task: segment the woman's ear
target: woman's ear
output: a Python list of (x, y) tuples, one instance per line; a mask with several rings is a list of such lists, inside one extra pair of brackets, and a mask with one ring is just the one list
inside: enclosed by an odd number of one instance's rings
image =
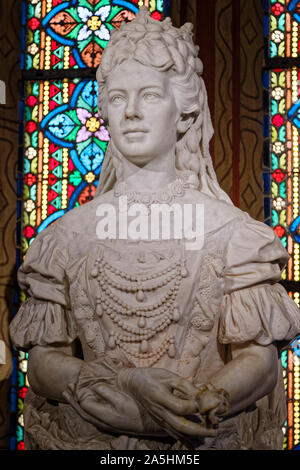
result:
[(185, 114), (181, 114), (177, 122), (177, 130), (179, 134), (185, 134), (193, 124), (195, 121), (196, 120), (196, 116), (192, 114), (186, 115)]

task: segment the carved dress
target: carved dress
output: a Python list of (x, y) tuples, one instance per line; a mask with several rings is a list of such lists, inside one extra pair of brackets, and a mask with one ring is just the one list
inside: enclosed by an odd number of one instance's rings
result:
[[(231, 359), (231, 345), (252, 342), (266, 346), (273, 342), (292, 339), (300, 332), (300, 318), (298, 308), (278, 282), (289, 257), (273, 230), (231, 205), (189, 188), (182, 188), (177, 180), (160, 202), (184, 204), (196, 203), (204, 205), (204, 243), (202, 249), (195, 251), (187, 250), (183, 240), (143, 241), (121, 240), (98, 240), (96, 233), (97, 219), (96, 210), (100, 203), (117, 203), (116, 193), (111, 191), (70, 212), (39, 234), (29, 250), (18, 274), (20, 286), (30, 297), (21, 307), (10, 327), (11, 335), (15, 347), (26, 351), (36, 345), (46, 346), (69, 345), (76, 340), (81, 344), (84, 361), (92, 361), (98, 358), (121, 353), (132, 366), (164, 368), (189, 379), (195, 383), (204, 383)], [(87, 421), (69, 404), (58, 404), (38, 396), (30, 389), (26, 397), (24, 414), (27, 448), (44, 449), (186, 449), (185, 444), (170, 438), (140, 438), (106, 433)], [(286, 411), (281, 366), (278, 381), (273, 392), (237, 415), (221, 422), (222, 433), (217, 438), (206, 438), (193, 445), (200, 449), (280, 449), (282, 445), (281, 427), (285, 419)], [(108, 382), (113, 389), (116, 385), (113, 377)]]

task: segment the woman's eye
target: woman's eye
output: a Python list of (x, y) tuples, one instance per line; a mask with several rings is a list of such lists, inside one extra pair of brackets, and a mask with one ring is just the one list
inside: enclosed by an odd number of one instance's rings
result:
[(151, 101), (158, 100), (160, 98), (159, 95), (158, 95), (154, 93), (148, 93), (144, 94), (144, 99), (147, 101)]
[(125, 98), (123, 96), (117, 95), (110, 98), (111, 103), (116, 104), (116, 105), (118, 104), (122, 104), (120, 103), (124, 102)]

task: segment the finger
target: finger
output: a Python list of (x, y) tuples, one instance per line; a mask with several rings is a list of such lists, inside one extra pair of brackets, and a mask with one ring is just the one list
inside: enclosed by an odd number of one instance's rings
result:
[(199, 389), (197, 388), (191, 383), (187, 380), (183, 378), (178, 382), (178, 383), (175, 388), (175, 389), (180, 391), (181, 392), (188, 398), (193, 398), (199, 393)]
[(177, 397), (172, 394), (167, 388), (159, 387), (158, 391), (154, 397), (159, 404), (168, 409), (177, 415), (181, 415), (183, 416), (187, 414), (192, 414), (197, 412), (198, 408), (198, 405), (195, 399), (189, 400), (185, 400)]
[(209, 437), (213, 437), (217, 435), (217, 431), (213, 429), (208, 429), (203, 425), (190, 421), (183, 417), (176, 416), (166, 410), (164, 416), (164, 421), (176, 431), (184, 435), (188, 436)]
[(109, 422), (110, 414), (110, 410), (108, 406), (107, 405), (103, 405), (94, 399), (92, 398), (88, 398), (83, 401), (82, 401), (81, 405), (82, 409), (89, 413), (89, 414), (102, 421), (103, 421), (103, 417), (105, 422)]
[(208, 414), (208, 421), (211, 425), (215, 425), (220, 424), (218, 423), (222, 420), (216, 415), (216, 410), (211, 410)]
[(102, 384), (93, 388), (94, 395), (100, 403), (105, 404), (115, 411), (116, 414), (120, 414), (128, 416), (136, 416), (138, 413), (138, 406), (136, 402), (130, 397), (116, 390), (112, 393), (112, 388)]
[(222, 402), (222, 397), (218, 396), (216, 393), (210, 392), (205, 392), (203, 393), (198, 395), (196, 399), (198, 406), (199, 411), (201, 414), (213, 409), (217, 408)]
[(122, 398), (125, 396), (120, 397), (120, 392), (118, 391), (114, 391), (114, 393), (112, 393), (112, 389), (104, 384), (99, 384), (93, 387), (93, 389), (94, 395), (103, 400), (104, 403), (108, 403), (106, 402), (112, 403), (116, 402), (116, 403), (120, 402), (120, 398)]
[(174, 373), (169, 371), (163, 370), (164, 374), (162, 384), (172, 388), (181, 392), (188, 398), (196, 396), (194, 395), (198, 393), (199, 393), (199, 389), (188, 380)]

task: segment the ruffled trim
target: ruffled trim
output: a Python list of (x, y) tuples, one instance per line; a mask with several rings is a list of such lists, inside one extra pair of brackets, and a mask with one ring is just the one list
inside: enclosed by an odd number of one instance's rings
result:
[(244, 213), (232, 225), (232, 233), (228, 240), (228, 244), (225, 249), (226, 257), (225, 262), (226, 268), (224, 273), (225, 277), (225, 293), (229, 294), (241, 289), (245, 289), (265, 284), (273, 285), (281, 280), (281, 275), (282, 271), (289, 260), (289, 256), (287, 252), (273, 230), (268, 226), (251, 218), (248, 214)]
[(10, 325), (10, 333), (13, 344), (16, 349), (28, 349), (33, 346), (37, 345), (44, 346), (56, 343), (67, 344), (71, 344), (77, 336), (75, 326), (69, 311), (63, 309), (61, 305), (49, 302), (37, 301), (30, 297), (20, 308), (17, 314), (12, 321)]
[(222, 305), (222, 311), (219, 324), (218, 339), (222, 344), (241, 343), (252, 341), (264, 346), (268, 345), (275, 341), (290, 340), (294, 338), (300, 331), (300, 311), (296, 304), (287, 294), (284, 288), (279, 284), (272, 285), (266, 284), (238, 291), (225, 295)]
[(69, 259), (68, 250), (68, 241), (67, 234), (64, 234), (56, 225), (52, 225), (41, 232), (30, 246), (26, 254), (25, 259), (18, 271), (18, 282), (21, 289), (30, 297), (43, 301), (50, 301), (61, 305), (67, 309), (70, 307), (68, 292), (68, 280), (66, 275), (67, 269), (67, 260)]

